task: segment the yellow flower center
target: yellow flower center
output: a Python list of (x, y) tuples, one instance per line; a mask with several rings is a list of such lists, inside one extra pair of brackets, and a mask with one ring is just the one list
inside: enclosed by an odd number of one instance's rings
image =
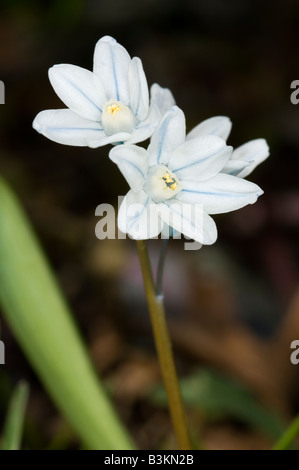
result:
[(169, 188), (173, 190), (173, 191), (177, 189), (178, 188), (178, 184), (176, 179), (173, 176), (172, 178), (167, 170), (162, 178), (167, 186), (163, 189), (165, 189)]
[(131, 109), (123, 103), (119, 101), (114, 100), (110, 100), (103, 106), (102, 117), (102, 123), (105, 133), (109, 136), (114, 134), (123, 132), (131, 134), (134, 128), (136, 123), (136, 119)]
[(147, 177), (144, 186), (144, 191), (151, 197), (153, 201), (157, 203), (173, 198), (182, 190), (182, 186), (179, 180), (173, 172), (169, 168), (164, 165), (159, 164), (150, 167), (148, 171)]
[(109, 112), (113, 117), (114, 115), (114, 114), (122, 110), (121, 106), (118, 106), (120, 105), (114, 103), (114, 104), (111, 105), (107, 107), (107, 112)]

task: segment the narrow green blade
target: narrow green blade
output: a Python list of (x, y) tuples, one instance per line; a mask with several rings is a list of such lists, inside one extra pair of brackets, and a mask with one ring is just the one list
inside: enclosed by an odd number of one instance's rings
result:
[(277, 441), (273, 447), (272, 446), (272, 450), (287, 450), (291, 449), (294, 442), (296, 438), (299, 434), (299, 416), (296, 416), (289, 426)]
[(133, 443), (117, 417), (94, 371), (68, 309), (26, 217), (16, 198), (4, 180), (0, 177), (0, 302), (5, 316), (15, 336), (52, 398), (86, 445), (93, 449), (133, 449)]
[(17, 386), (13, 393), (7, 414), (2, 437), (1, 446), (1, 450), (20, 450), (23, 427), (25, 413), (28, 397), (28, 393), (29, 391), (27, 383), (21, 381)]

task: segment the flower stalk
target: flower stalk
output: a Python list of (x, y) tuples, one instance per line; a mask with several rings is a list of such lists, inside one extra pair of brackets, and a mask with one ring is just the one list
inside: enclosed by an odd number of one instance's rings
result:
[(163, 379), (166, 391), (171, 416), (179, 450), (191, 450), (191, 443), (184, 409), (180, 391), (178, 379), (173, 356), (171, 344), (166, 321), (163, 299), (163, 295), (156, 295), (154, 283), (151, 269), (146, 245), (143, 240), (137, 240), (137, 248), (142, 271), (149, 311), (158, 355)]

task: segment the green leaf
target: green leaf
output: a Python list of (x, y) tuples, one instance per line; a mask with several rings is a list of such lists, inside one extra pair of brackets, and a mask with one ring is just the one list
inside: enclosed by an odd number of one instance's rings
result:
[[(263, 406), (245, 386), (214, 371), (207, 369), (203, 369), (196, 372), (190, 377), (184, 379), (180, 382), (183, 399), (186, 405), (194, 408), (206, 414), (208, 418), (215, 419), (223, 417), (228, 417), (236, 419), (260, 431), (273, 438), (279, 437), (283, 431), (284, 427), (278, 417), (270, 410)], [(166, 402), (165, 392), (159, 387), (152, 392), (151, 399), (157, 404), (161, 406), (165, 406)]]
[(29, 389), (27, 383), (21, 381), (17, 386), (12, 396), (7, 415), (3, 431), (1, 446), (1, 450), (19, 450), (21, 442), (24, 419), (26, 406), (27, 405)]
[(296, 438), (299, 434), (299, 417), (298, 414), (285, 431), (279, 438), (275, 444), (272, 448), (272, 450), (285, 450), (292, 449), (293, 444)]
[(133, 445), (131, 440), (114, 411), (95, 373), (66, 304), (26, 217), (15, 196), (1, 177), (0, 179), (0, 301), (5, 317), (18, 341), (52, 398), (86, 445), (92, 449), (132, 449)]

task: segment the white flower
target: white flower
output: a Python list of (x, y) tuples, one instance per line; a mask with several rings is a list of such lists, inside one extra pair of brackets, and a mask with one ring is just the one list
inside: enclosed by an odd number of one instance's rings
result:
[(145, 239), (155, 237), (168, 226), (203, 244), (213, 244), (217, 238), (217, 229), (215, 223), (209, 214), (229, 212), (255, 202), (263, 192), (257, 185), (237, 177), (220, 173), (231, 157), (232, 147), (227, 146), (223, 139), (215, 135), (185, 136), (185, 115), (176, 105), (166, 113), (152, 136), (150, 144), (147, 150), (134, 145), (119, 146), (112, 149), (109, 156), (118, 166), (131, 188), (121, 205), (118, 217), (118, 224), (121, 231), (136, 239)]
[(169, 89), (160, 87), (158, 84), (153, 84), (151, 88), (151, 102), (155, 103), (159, 110), (161, 117), (163, 117), (166, 112), (170, 110), (170, 108), (174, 106), (176, 103), (171, 91)]
[(150, 137), (161, 118), (165, 110), (170, 108), (174, 101), (170, 91), (154, 84), (151, 89), (151, 103), (149, 103), (149, 94), (147, 82), (140, 59), (136, 57), (132, 59), (124, 47), (117, 43), (115, 39), (105, 36), (99, 40), (95, 47), (93, 72), (77, 66), (66, 64), (54, 65), (49, 71), (49, 79), (56, 93), (69, 109), (48, 110), (40, 112), (36, 117), (32, 126), (39, 132), (55, 142), (67, 145), (97, 147), (112, 143), (134, 143), (143, 141)]
[[(222, 172), (242, 178), (246, 178), (258, 165), (268, 158), (269, 154), (269, 148), (265, 139), (260, 138), (248, 142), (239, 147), (234, 150), (230, 159), (222, 170)], [(187, 140), (201, 135), (205, 135), (209, 134), (218, 136), (222, 138), (226, 141), (231, 131), (232, 123), (228, 117), (218, 116), (206, 120), (202, 122), (187, 134)]]

